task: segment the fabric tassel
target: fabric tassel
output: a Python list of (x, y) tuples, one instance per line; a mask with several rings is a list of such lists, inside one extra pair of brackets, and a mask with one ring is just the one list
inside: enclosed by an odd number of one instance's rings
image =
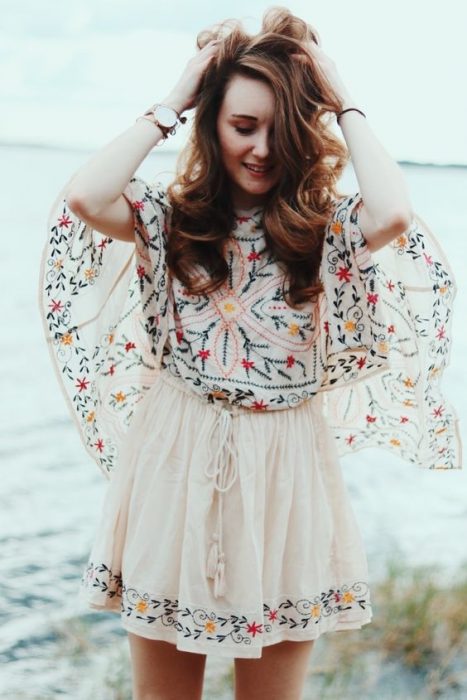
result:
[(216, 598), (224, 595), (226, 590), (225, 579), (225, 561), (224, 556), (225, 555), (221, 554), (217, 565), (215, 578), (214, 581), (214, 595)]
[(207, 559), (206, 574), (208, 578), (215, 579), (218, 562), (219, 558), (218, 535), (214, 534), (212, 538), (212, 543), (208, 555)]

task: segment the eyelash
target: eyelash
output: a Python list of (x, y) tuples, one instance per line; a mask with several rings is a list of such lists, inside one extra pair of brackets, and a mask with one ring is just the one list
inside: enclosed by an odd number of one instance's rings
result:
[(239, 133), (244, 134), (248, 134), (252, 132), (252, 129), (247, 129), (243, 128), (235, 127), (235, 130)]

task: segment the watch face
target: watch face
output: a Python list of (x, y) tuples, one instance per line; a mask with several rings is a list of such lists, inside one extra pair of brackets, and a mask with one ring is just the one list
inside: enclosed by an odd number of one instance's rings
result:
[(177, 116), (174, 110), (168, 107), (160, 105), (155, 108), (154, 113), (155, 119), (160, 122), (161, 125), (167, 127), (173, 127), (177, 120)]

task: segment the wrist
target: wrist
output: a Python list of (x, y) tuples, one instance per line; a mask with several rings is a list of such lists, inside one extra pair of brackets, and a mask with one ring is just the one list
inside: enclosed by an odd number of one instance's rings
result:
[(173, 109), (181, 116), (183, 111), (185, 110), (185, 103), (179, 96), (171, 94), (161, 101), (161, 104), (165, 105)]

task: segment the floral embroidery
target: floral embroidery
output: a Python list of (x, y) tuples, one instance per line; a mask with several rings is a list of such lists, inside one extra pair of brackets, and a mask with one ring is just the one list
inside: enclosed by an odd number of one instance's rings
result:
[(295, 599), (285, 596), (277, 600), (263, 602), (263, 619), (252, 617), (240, 611), (224, 612), (210, 610), (201, 606), (179, 605), (179, 600), (157, 595), (123, 584), (121, 574), (113, 573), (106, 565), (89, 563), (82, 579), (82, 588), (91, 590), (96, 589), (108, 598), (120, 598), (120, 610), (123, 617), (163, 629), (171, 628), (185, 637), (217, 643), (228, 643), (249, 645), (256, 636), (274, 635), (283, 630), (305, 630), (345, 611), (367, 610), (371, 608), (368, 583), (361, 581), (346, 584), (336, 589), (332, 588), (315, 595), (311, 598), (305, 597)]
[[(283, 293), (284, 273), (266, 246), (260, 208), (252, 217), (238, 217), (225, 249), (229, 275), (224, 286), (209, 296), (190, 295), (177, 279), (169, 279), (166, 261), (166, 243), (171, 211), (162, 185), (133, 177), (124, 192), (134, 211), (135, 245), (109, 238), (91, 229), (71, 211), (63, 199), (50, 215), (48, 236), (41, 262), (41, 315), (57, 375), (88, 452), (108, 478), (113, 471), (134, 411), (163, 369), (180, 378), (208, 402), (228, 402), (259, 410), (291, 409), (324, 391), (326, 415), (340, 454), (366, 447), (382, 446), (425, 468), (459, 468), (461, 451), (455, 412), (441, 393), (440, 382), (449, 357), (455, 283), (444, 254), (426, 227), (417, 216), (407, 231), (372, 256), (357, 222), (362, 200), (358, 194), (339, 199), (325, 233), (320, 271), (324, 291), (315, 302), (294, 310), (285, 303)], [(401, 413), (411, 413), (403, 423)]]
[[(342, 233), (335, 237), (332, 226), (327, 237), (322, 262), (329, 274), (323, 274), (329, 318), (327, 339), (328, 372), (323, 388), (328, 389), (326, 397), (326, 416), (341, 455), (370, 446), (394, 450), (401, 457), (420, 466), (432, 469), (461, 468), (461, 447), (456, 413), (441, 394), (440, 376), (448, 362), (451, 340), (452, 304), (456, 291), (455, 281), (444, 254), (424, 223), (416, 216), (407, 231), (371, 256), (358, 224), (358, 214), (362, 204), (361, 196), (343, 197), (337, 206), (335, 218), (342, 223)], [(360, 287), (343, 275), (340, 285), (333, 284), (332, 275), (351, 265), (347, 262), (352, 253), (359, 270)], [(401, 419), (402, 410), (412, 409), (414, 413)], [(442, 402), (445, 413), (435, 411)], [(355, 352), (360, 341), (362, 352)]]

